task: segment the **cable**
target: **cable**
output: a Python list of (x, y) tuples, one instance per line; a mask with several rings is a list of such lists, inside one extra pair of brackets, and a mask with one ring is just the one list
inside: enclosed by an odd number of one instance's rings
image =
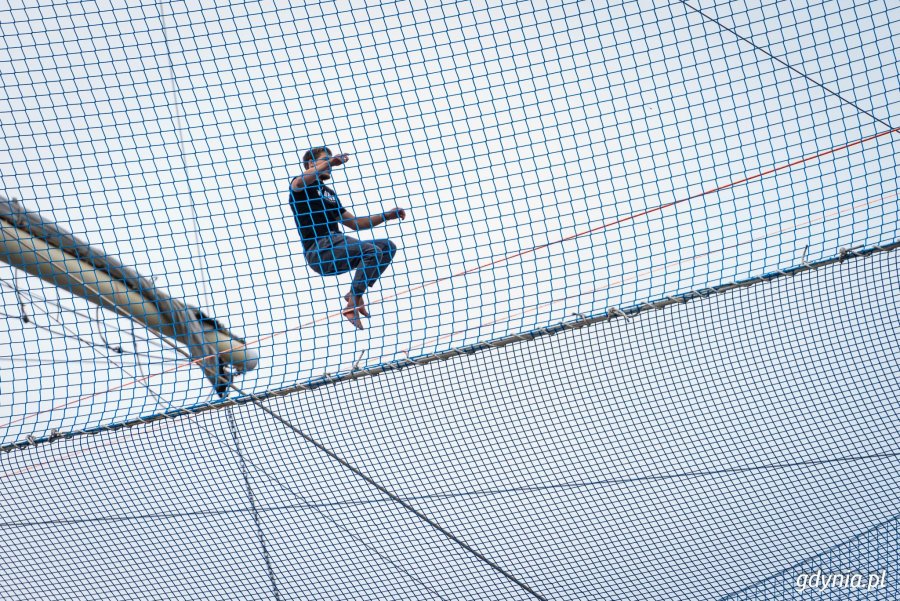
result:
[[(56, 307), (61, 310), (89, 321), (95, 319), (89, 313), (73, 308), (63, 306), (61, 303), (50, 299), (33, 291), (19, 290), (19, 294), (28, 299), (33, 306), (36, 303), (43, 303)], [(144, 342), (166, 351), (174, 350), (171, 347), (164, 344), (160, 341), (161, 337), (154, 339), (138, 335), (133, 328), (133, 321), (129, 316), (116, 313), (116, 312), (108, 307), (101, 307), (105, 310), (112, 311), (118, 317), (122, 317), (126, 319), (132, 324), (131, 337), (138, 341)], [(12, 286), (4, 281), (0, 280), (0, 285), (9, 289), (14, 290)], [(3, 316), (13, 319), (21, 319), (20, 317), (12, 316), (5, 314)], [(57, 332), (50, 332), (56, 335), (68, 337), (66, 334)], [(47, 326), (37, 326), (41, 329), (47, 329)], [(28, 320), (22, 320), (26, 323), (32, 323)], [(163, 361), (171, 362), (175, 360), (171, 359)], [(89, 346), (97, 343), (88, 342)], [(42, 313), (49, 314), (46, 310)], [(141, 354), (136, 352), (131, 354)]]
[(843, 102), (888, 128), (895, 129), (890, 123), (878, 117), (871, 112), (863, 108), (856, 103), (838, 93), (795, 67), (756, 44), (751, 40), (729, 27), (725, 25), (719, 20), (692, 6), (685, 0), (678, 0), (682, 4), (736, 37), (785, 67), (839, 99)]
[[(656, 482), (686, 478), (699, 478), (724, 475), (734, 475), (759, 472), (809, 467), (814, 467), (873, 460), (888, 460), (900, 458), (900, 452), (855, 456), (839, 457), (708, 470), (702, 470), (641, 476), (625, 476), (582, 482), (564, 482), (556, 484), (527, 486), (499, 489), (463, 491), (429, 495), (406, 496), (405, 500), (441, 500), (461, 498), (554, 491), (602, 487), (614, 484), (628, 484), (646, 482)], [(170, 512), (131, 516), (108, 516), (78, 519), (61, 519), (6, 523), (0, 522), (0, 527), (7, 527), (55, 525), (74, 525), (90, 523), (141, 521), (150, 521), (162, 518), (175, 518), (199, 516), (215, 516), (245, 513), (251, 510), (235, 509), (226, 511), (214, 511)], [(368, 505), (386, 501), (366, 500), (364, 501), (337, 501), (333, 503), (304, 504), (302, 508)], [(298, 509), (296, 505), (280, 505), (257, 508), (263, 512)], [(0, 474), (1, 479), (7, 474)]]
[(253, 492), (246, 463), (242, 451), (232, 407), (228, 407), (225, 411), (226, 418), (232, 440), (235, 446), (234, 450), (239, 463), (241, 475), (243, 480), (252, 518), (254, 522), (259, 543), (274, 599), (280, 601), (281, 597), (275, 573), (269, 553), (264, 531), (262, 527)]
[[(402, 291), (372, 302), (376, 304), (409, 295), (418, 290), (433, 286), (453, 278), (465, 276), (532, 253), (615, 226), (709, 195), (750, 182), (813, 160), (861, 145), (873, 140), (899, 132), (900, 128), (887, 130), (804, 157), (730, 182), (723, 185), (713, 187), (676, 200), (605, 222), (597, 226), (576, 232), (567, 236), (513, 253), (451, 274), (409, 287)], [(24, 418), (33, 417), (41, 413), (76, 404), (100, 395), (130, 387), (152, 378), (156, 377), (215, 358), (216, 355), (209, 355), (181, 363), (162, 371), (156, 372), (138, 380), (124, 382), (100, 392), (87, 394), (64, 403), (29, 415)], [(254, 346), (262, 342), (341, 317), (339, 310), (301, 324), (294, 328), (274, 332), (245, 342), (244, 347)]]
[[(548, 601), (527, 584), (435, 521), (417, 509), (398, 495), (394, 493), (311, 436), (263, 404), (252, 395), (249, 399), (254, 405), (312, 445), (378, 490), (399, 505), (439, 532), (511, 582), (535, 598), (544, 601)], [(243, 395), (247, 394), (229, 382), (229, 385)]]

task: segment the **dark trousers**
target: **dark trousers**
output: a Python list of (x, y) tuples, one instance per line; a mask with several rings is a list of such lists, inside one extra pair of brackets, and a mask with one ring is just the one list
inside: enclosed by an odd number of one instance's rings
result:
[(332, 236), (317, 238), (315, 245), (305, 251), (304, 255), (310, 267), (317, 273), (324, 276), (341, 274), (356, 270), (351, 286), (351, 294), (357, 297), (362, 296), (378, 279), (389, 265), (397, 250), (397, 246), (389, 240), (381, 239), (365, 242), (335, 232)]

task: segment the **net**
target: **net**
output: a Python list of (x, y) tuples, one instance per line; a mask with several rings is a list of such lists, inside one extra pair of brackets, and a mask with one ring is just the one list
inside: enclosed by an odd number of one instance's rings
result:
[[(749, 585), (850, 538), (897, 513), (897, 359), (898, 254), (889, 251), (587, 327), (429, 365), (324, 387), (271, 402), (270, 409), (549, 599), (638, 599), (715, 598)], [(532, 598), (528, 594), (286, 426), (251, 405), (49, 444), (3, 455), (3, 497), (17, 501), (4, 507), (4, 597), (72, 598), (83, 587), (102, 598), (472, 598)], [(840, 566), (863, 571), (897, 557), (896, 540), (881, 537), (877, 546), (859, 546)], [(738, 598), (792, 598), (795, 570), (788, 574)], [(834, 567), (827, 554), (805, 571)]]
[[(889, 3), (759, 4), (474, 2), (286, 5), (262, 2), (58, 3), (0, 8), (3, 37), (1, 192), (46, 227), (72, 234), (56, 245), (1, 214), (0, 489), (3, 497), (3, 598), (466, 598), (791, 598), (799, 576), (821, 569), (878, 573), (897, 556), (890, 528), (895, 515), (897, 356), (897, 52), (892, 24), (900, 15)], [(340, 313), (352, 276), (316, 274), (287, 200), (290, 179), (303, 171), (302, 154), (319, 144), (353, 156), (329, 181), (342, 205), (358, 217), (407, 208), (408, 219), (351, 235), (365, 241), (388, 239), (400, 249), (366, 297), (371, 316), (359, 332)], [(240, 355), (231, 371), (205, 349), (208, 334)], [(173, 304), (180, 326), (147, 314), (162, 299)], [(889, 570), (876, 598), (898, 590)]]

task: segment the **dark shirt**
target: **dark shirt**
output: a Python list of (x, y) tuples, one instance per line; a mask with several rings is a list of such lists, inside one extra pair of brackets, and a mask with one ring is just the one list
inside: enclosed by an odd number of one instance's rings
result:
[(317, 181), (316, 183), (299, 188), (291, 188), (289, 200), (302, 241), (305, 250), (311, 249), (319, 238), (342, 232), (339, 226), (342, 221), (342, 214), (344, 210), (333, 190)]

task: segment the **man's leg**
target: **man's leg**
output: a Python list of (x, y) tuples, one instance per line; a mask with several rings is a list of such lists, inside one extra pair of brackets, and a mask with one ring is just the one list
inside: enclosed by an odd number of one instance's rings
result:
[(376, 240), (372, 242), (359, 243), (359, 254), (353, 253), (360, 259), (350, 261), (355, 264), (356, 272), (351, 286), (351, 290), (345, 297), (347, 304), (343, 314), (359, 329), (363, 327), (359, 316), (370, 316), (364, 304), (364, 294), (379, 278), (388, 267), (397, 249), (396, 245), (387, 240)]
[[(356, 239), (339, 234), (334, 234), (330, 237), (319, 239), (315, 247), (305, 253), (305, 257), (311, 269), (323, 276), (337, 275), (354, 270), (361, 264), (363, 257), (363, 243)], [(359, 329), (363, 328), (360, 317), (368, 315), (361, 298), (349, 294), (345, 297), (348, 302), (341, 314)]]
[(377, 239), (372, 242), (381, 250), (381, 258), (379, 263), (381, 267), (380, 277), (390, 264), (398, 249), (397, 245), (388, 239)]
[(315, 247), (305, 252), (304, 256), (310, 268), (317, 273), (324, 276), (339, 275), (353, 270), (361, 252), (359, 248), (360, 241), (338, 234), (334, 234), (330, 237), (319, 239)]
[(379, 278), (388, 267), (397, 250), (397, 246), (389, 240), (381, 239), (366, 243), (342, 234), (334, 234), (326, 242), (320, 241), (316, 248), (306, 253), (307, 261), (314, 270), (322, 275), (336, 275), (356, 269), (349, 293), (345, 297), (347, 304), (342, 313), (357, 328), (362, 329), (361, 316), (369, 317), (364, 301), (364, 294)]
[(357, 269), (351, 288), (350, 296), (363, 296), (367, 289), (374, 285), (390, 264), (397, 250), (397, 246), (389, 240), (381, 239), (370, 242), (359, 243), (359, 253), (355, 255), (359, 257), (358, 262), (354, 265)]

